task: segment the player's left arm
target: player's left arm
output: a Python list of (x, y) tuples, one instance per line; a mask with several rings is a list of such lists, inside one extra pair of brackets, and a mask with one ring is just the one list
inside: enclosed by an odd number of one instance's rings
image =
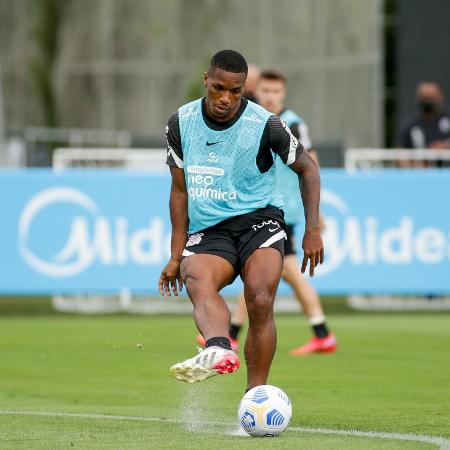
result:
[(270, 141), (271, 149), (280, 156), (283, 162), (299, 175), (300, 190), (304, 209), (306, 223), (303, 244), (304, 256), (301, 270), (304, 274), (309, 260), (310, 271), (310, 276), (314, 276), (314, 270), (318, 263), (322, 264), (324, 259), (324, 249), (320, 231), (319, 207), (320, 203), (320, 177), (319, 168), (307, 151), (303, 151), (303, 147), (300, 141), (296, 138), (285, 124), (277, 116), (272, 116), (268, 123), (270, 131)]
[(302, 274), (306, 270), (308, 259), (310, 266), (310, 276), (314, 276), (314, 269), (319, 263), (322, 264), (324, 259), (324, 249), (321, 234), (320, 211), (319, 207), (320, 203), (320, 176), (318, 166), (308, 152), (302, 151), (293, 163), (289, 167), (299, 175), (299, 179), (301, 195), (304, 208), (306, 225), (303, 241), (304, 258), (302, 264)]
[[(303, 122), (301, 123), (295, 122), (289, 126), (289, 127), (294, 137), (300, 141), (304, 148), (304, 150), (307, 150), (309, 154), (320, 169), (320, 162), (319, 157), (317, 152), (314, 148), (311, 141), (309, 133), (309, 127)], [(321, 231), (325, 230), (325, 221), (321, 212), (319, 218)]]

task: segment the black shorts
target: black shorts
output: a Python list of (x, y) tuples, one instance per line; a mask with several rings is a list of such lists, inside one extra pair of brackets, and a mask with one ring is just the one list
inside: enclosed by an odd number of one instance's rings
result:
[(296, 250), (296, 239), (294, 231), (294, 225), (286, 225), (286, 235), (287, 235), (285, 243), (285, 249), (284, 254), (285, 256), (292, 255), (296, 255), (297, 251)]
[(285, 249), (286, 229), (283, 211), (270, 205), (264, 208), (242, 215), (227, 219), (209, 228), (190, 235), (182, 255), (186, 257), (196, 254), (208, 254), (220, 256), (230, 262), (235, 271), (235, 277), (240, 274), (247, 259), (256, 249), (268, 247), (277, 249), (283, 258)]

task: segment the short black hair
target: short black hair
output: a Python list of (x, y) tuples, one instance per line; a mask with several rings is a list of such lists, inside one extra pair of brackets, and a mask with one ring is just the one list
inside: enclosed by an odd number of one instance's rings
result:
[(239, 73), (245, 73), (247, 76), (248, 70), (248, 66), (246, 61), (244, 57), (239, 53), (233, 50), (223, 50), (218, 52), (211, 58), (210, 65), (210, 69), (218, 68), (228, 72)]

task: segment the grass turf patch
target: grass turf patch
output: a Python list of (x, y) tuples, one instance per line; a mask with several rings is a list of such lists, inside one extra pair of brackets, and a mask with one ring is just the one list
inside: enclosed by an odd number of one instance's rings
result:
[[(0, 448), (53, 448), (70, 447), (99, 448), (210, 448), (224, 436), (223, 425), (211, 425), (206, 422), (233, 423), (239, 401), (245, 387), (245, 365), (234, 375), (217, 377), (192, 386), (177, 381), (169, 376), (169, 366), (195, 353), (195, 330), (191, 316), (112, 316), (90, 317), (53, 315), (27, 316), (0, 317), (0, 410), (19, 410), (124, 415), (174, 419), (176, 423), (168, 421), (148, 422), (92, 419), (80, 417), (19, 416), (15, 415), (0, 416)], [(279, 386), (290, 396), (294, 408), (292, 427), (364, 430), (407, 433), (450, 437), (449, 424), (450, 368), (447, 363), (450, 333), (449, 316), (445, 314), (352, 314), (330, 316), (330, 325), (338, 337), (340, 348), (336, 354), (294, 358), (288, 355), (288, 349), (305, 342), (310, 332), (303, 318), (294, 315), (278, 317), (278, 350), (273, 364), (269, 383)], [(307, 448), (436, 448), (431, 444), (348, 436), (336, 436), (288, 431), (279, 438), (264, 440), (264, 448), (285, 448), (302, 445)], [(262, 440), (226, 435), (227, 449), (260, 447)]]

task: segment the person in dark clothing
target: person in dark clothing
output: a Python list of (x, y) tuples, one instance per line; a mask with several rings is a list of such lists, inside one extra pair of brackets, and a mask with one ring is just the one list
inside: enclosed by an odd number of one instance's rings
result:
[[(416, 99), (419, 112), (407, 119), (401, 127), (396, 138), (396, 148), (422, 149), (427, 148), (436, 150), (445, 149), (450, 149), (450, 113), (444, 108), (444, 95), (439, 85), (435, 82), (423, 81), (417, 86), (416, 95)], [(436, 165), (440, 166), (444, 165), (444, 161), (438, 161)]]

